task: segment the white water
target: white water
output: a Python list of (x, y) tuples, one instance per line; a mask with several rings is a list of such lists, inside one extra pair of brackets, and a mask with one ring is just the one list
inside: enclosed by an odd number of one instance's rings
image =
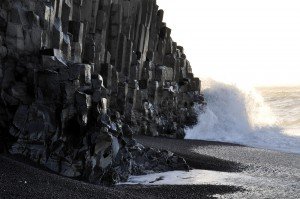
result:
[(120, 186), (125, 184), (129, 185), (142, 184), (147, 186), (168, 185), (218, 185), (241, 186), (248, 190), (245, 192), (238, 192), (233, 194), (217, 195), (213, 195), (214, 197), (219, 198), (295, 198), (296, 195), (299, 195), (299, 181), (295, 178), (277, 178), (266, 176), (252, 176), (246, 173), (231, 173), (214, 171), (204, 170), (192, 170), (188, 172), (182, 171), (173, 171), (161, 173), (156, 173), (140, 176), (130, 176), (128, 181), (124, 183), (119, 183)]
[[(237, 143), (255, 147), (281, 151), (285, 152), (300, 153), (300, 124), (296, 124), (292, 121), (300, 121), (299, 115), (300, 101), (300, 92), (296, 89), (290, 91), (290, 93), (294, 93), (293, 98), (286, 99), (287, 95), (283, 95), (282, 92), (276, 92), (271, 89), (262, 91), (268, 100), (269, 104), (266, 104), (263, 97), (256, 90), (252, 89), (242, 90), (232, 85), (223, 84), (211, 80), (204, 90), (204, 94), (207, 104), (204, 112), (199, 114), (199, 121), (197, 125), (190, 129), (186, 129), (186, 139), (196, 139)], [(284, 125), (290, 122), (293, 126)], [(273, 111), (268, 105), (272, 105)], [(295, 93), (299, 94), (295, 98)]]
[(204, 170), (192, 170), (188, 172), (184, 171), (173, 171), (161, 173), (154, 173), (146, 175), (138, 176), (130, 176), (127, 182), (120, 184), (134, 184), (157, 185), (187, 185), (204, 184), (227, 185), (233, 185), (240, 186), (242, 181), (246, 182), (253, 181), (255, 178), (245, 174), (239, 173), (231, 173), (214, 171)]

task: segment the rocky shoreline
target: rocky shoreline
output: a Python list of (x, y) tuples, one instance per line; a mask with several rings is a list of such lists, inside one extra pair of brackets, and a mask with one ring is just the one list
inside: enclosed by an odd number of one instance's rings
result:
[[(193, 168), (202, 170), (203, 169), (213, 172), (215, 176), (197, 176), (197, 178), (209, 178), (213, 184), (197, 184), (179, 185), (182, 181), (174, 183), (176, 185), (159, 185), (154, 183), (153, 185), (119, 185), (110, 187), (100, 186), (65, 177), (58, 175), (53, 172), (46, 171), (37, 163), (34, 164), (30, 161), (22, 156), (18, 157), (9, 155), (0, 155), (0, 196), (4, 198), (131, 198), (168, 198), (196, 198), (290, 198), (294, 198), (300, 194), (299, 190), (300, 158), (299, 154), (286, 153), (255, 148), (227, 143), (215, 142), (196, 140), (180, 140), (161, 138), (139, 136), (135, 138), (141, 143), (149, 147), (155, 147), (167, 150), (174, 150), (176, 147), (176, 154), (180, 155), (188, 160), (192, 153), (194, 160)], [(226, 178), (236, 174), (242, 178), (233, 178), (233, 183), (238, 185), (227, 184), (226, 181), (218, 180), (224, 173), (228, 174)], [(224, 162), (229, 162), (228, 167), (224, 167)], [(243, 179), (242, 175), (248, 177)]]
[(171, 30), (163, 21), (163, 10), (159, 10), (156, 0), (28, 0), (2, 0), (0, 4), (0, 87), (1, 91), (0, 104), (0, 150), (15, 154), (20, 154), (64, 176), (81, 178), (94, 184), (113, 184), (127, 179), (130, 174), (143, 174), (149, 171), (188, 170), (189, 168), (185, 160), (169, 151), (156, 149), (142, 146), (133, 138), (133, 134), (140, 134), (152, 136), (162, 136), (172, 138), (184, 138), (184, 127), (194, 125), (197, 121), (196, 107), (200, 107), (205, 104), (203, 97), (200, 93), (201, 81), (193, 75), (191, 66), (184, 53), (184, 49), (171, 39)]
[[(220, 194), (213, 197), (220, 198), (284, 198), (288, 198), (293, 199), (300, 195), (300, 186), (299, 182), (300, 176), (300, 155), (296, 153), (289, 153), (270, 150), (229, 143), (198, 140), (187, 140), (171, 139), (151, 137), (137, 136), (136, 139), (145, 146), (152, 147), (156, 147), (167, 150), (170, 150), (186, 159), (189, 164), (195, 169), (194, 175), (199, 171), (207, 170), (206, 174), (197, 176), (193, 179), (178, 178), (172, 181), (162, 180), (162, 182), (168, 182), (172, 185), (177, 184), (185, 184), (185, 187), (194, 186), (193, 182), (201, 181), (200, 185), (207, 183), (221, 185), (229, 185), (235, 188), (234, 192)], [(154, 190), (159, 189), (163, 191), (164, 185), (155, 184)], [(197, 192), (196, 195), (191, 194), (181, 198), (197, 198)], [(222, 181), (220, 178), (221, 175), (225, 175)], [(184, 181), (192, 182), (187, 185)], [(170, 196), (176, 198), (176, 194)], [(163, 176), (163, 174), (158, 174), (158, 176)], [(201, 178), (209, 180), (201, 180)], [(214, 193), (212, 189), (210, 193)]]
[(187, 198), (191, 199), (206, 198), (215, 198), (214, 195), (219, 193), (219, 195), (233, 193), (244, 190), (240, 187), (231, 186), (225, 185), (179, 185), (173, 186), (169, 185), (163, 186), (126, 185), (110, 186), (100, 186), (89, 183), (82, 182), (81, 180), (67, 178), (56, 174), (26, 159), (19, 157), (9, 155), (5, 156), (0, 155), (0, 196), (4, 198), (81, 198), (105, 198), (109, 199), (116, 198), (140, 199), (142, 198), (146, 199), (163, 198), (169, 199), (174, 198)]

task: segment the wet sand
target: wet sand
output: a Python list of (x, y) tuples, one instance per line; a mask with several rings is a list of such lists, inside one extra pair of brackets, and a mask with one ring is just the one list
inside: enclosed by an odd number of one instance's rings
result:
[(187, 162), (195, 169), (202, 169), (209, 170), (241, 173), (242, 175), (253, 179), (249, 181), (241, 179), (241, 185), (244, 191), (236, 192), (233, 194), (228, 194), (221, 196), (227, 198), (300, 198), (300, 155), (298, 154), (280, 152), (250, 147), (228, 143), (194, 140), (176, 140), (164, 138), (157, 138), (151, 137), (139, 136), (135, 138), (146, 146), (163, 148), (171, 151), (186, 158)]

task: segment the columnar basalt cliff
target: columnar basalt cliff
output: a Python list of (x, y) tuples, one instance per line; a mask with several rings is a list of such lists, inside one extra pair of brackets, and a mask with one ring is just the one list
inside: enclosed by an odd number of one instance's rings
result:
[(140, 174), (147, 171), (163, 171), (175, 169), (189, 169), (184, 160), (170, 152), (143, 147), (132, 138), (134, 133), (155, 136), (166, 136), (172, 138), (184, 138), (184, 128), (197, 122), (194, 104), (203, 104), (203, 98), (200, 94), (200, 80), (193, 76), (192, 69), (184, 53), (184, 49), (173, 41), (170, 35), (171, 31), (163, 21), (163, 11), (159, 10), (155, 0), (0, 0), (0, 87), (1, 91), (0, 106), (0, 149), (5, 147), (13, 154), (21, 154), (65, 176), (82, 178), (93, 183), (114, 183), (120, 180), (126, 180), (130, 174)]

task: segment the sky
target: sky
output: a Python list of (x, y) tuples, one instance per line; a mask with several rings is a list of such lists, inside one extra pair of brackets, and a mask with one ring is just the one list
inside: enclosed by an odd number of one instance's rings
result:
[(300, 85), (300, 0), (157, 0), (157, 4), (164, 10), (164, 22), (166, 22), (168, 27), (172, 29), (172, 39), (185, 48), (185, 53), (191, 64), (195, 75), (203, 79), (209, 78), (228, 83), (257, 86), (285, 86)]

